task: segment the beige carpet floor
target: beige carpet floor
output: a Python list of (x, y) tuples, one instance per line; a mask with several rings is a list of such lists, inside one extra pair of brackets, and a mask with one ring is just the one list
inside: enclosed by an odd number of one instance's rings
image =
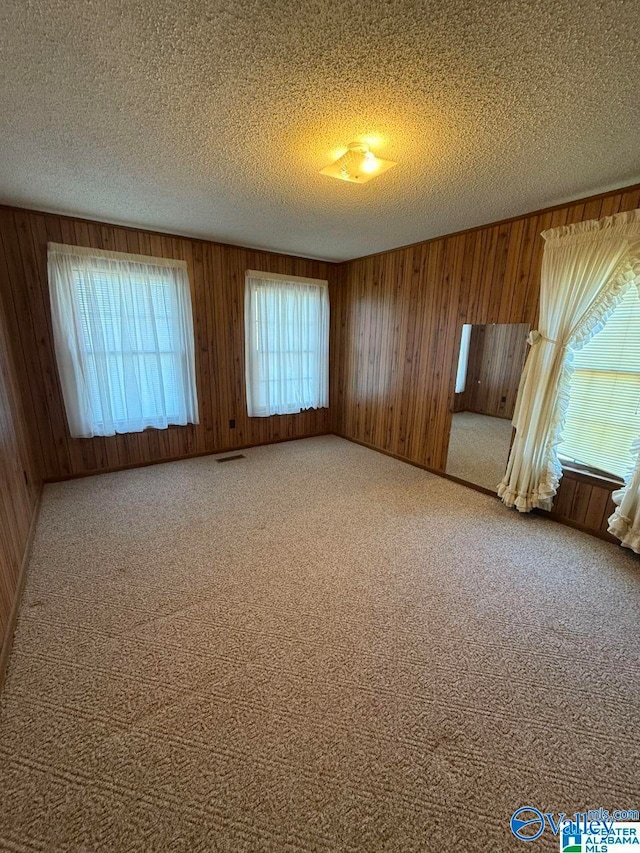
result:
[(509, 815), (522, 804), (568, 813), (587, 807), (627, 808), (640, 805), (640, 563), (630, 553), (539, 517), (522, 517), (486, 496), (333, 436), (247, 450), (245, 459), (218, 465), (212, 457), (47, 486), (0, 712), (0, 849), (15, 851), (367, 851), (522, 851), (528, 853), (559, 849), (549, 831), (531, 845), (514, 839), (509, 830)]
[(505, 472), (511, 443), (512, 425), (510, 420), (469, 412), (453, 413), (446, 470), (450, 474), (466, 481), (495, 491)]

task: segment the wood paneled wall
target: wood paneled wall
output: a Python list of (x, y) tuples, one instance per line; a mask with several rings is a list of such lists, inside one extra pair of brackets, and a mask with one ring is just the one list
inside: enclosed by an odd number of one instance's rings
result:
[[(33, 451), (32, 478), (55, 479), (326, 432), (330, 430), (435, 471), (445, 470), (461, 324), (524, 323), (536, 327), (542, 247), (541, 230), (563, 224), (596, 218), (640, 206), (640, 187), (632, 187), (488, 226), (337, 265), (31, 211), (0, 207), (0, 292), (6, 312), (5, 319)], [(187, 260), (193, 295), (200, 425), (107, 438), (74, 441), (68, 433), (53, 351), (46, 272), (46, 243), (50, 241)], [(331, 409), (265, 419), (248, 419), (245, 404), (243, 307), (244, 273), (247, 268), (329, 279), (331, 300)], [(604, 531), (610, 506), (610, 487), (566, 476), (553, 513), (586, 529)], [(27, 447), (25, 434), (18, 440)]]
[(514, 413), (516, 398), (525, 358), (529, 325), (525, 324), (484, 324), (472, 325), (465, 392), (455, 395), (454, 411), (468, 411), (490, 416), (511, 419)]
[[(13, 358), (10, 350), (3, 306), (0, 300), (0, 647), (4, 648), (11, 626), (10, 618), (20, 579), (19, 575), (41, 486), (30, 444), (26, 421), (17, 382)], [(4, 662), (4, 656), (0, 654), (0, 661)]]
[[(97, 223), (72, 218), (4, 207), (0, 209), (0, 262), (4, 271), (0, 285), (20, 383), (26, 392), (25, 401), (37, 465), (44, 479), (57, 479), (244, 446), (328, 432), (330, 425), (328, 409), (270, 418), (247, 418), (244, 373), (244, 321), (243, 310), (245, 270), (253, 269), (329, 280), (333, 290), (338, 267), (332, 264)], [(104, 438), (72, 439), (69, 435), (53, 350), (46, 268), (47, 241), (186, 260), (192, 288), (196, 349), (196, 365), (200, 415), (200, 424)]]
[[(332, 308), (334, 316), (332, 421), (335, 432), (439, 472), (445, 471), (461, 327), (462, 323), (527, 323), (536, 326), (543, 241), (539, 233), (551, 227), (597, 218), (640, 207), (640, 188), (636, 186), (495, 224), (356, 260), (342, 265)], [(562, 508), (562, 518), (595, 530), (597, 510), (587, 515), (583, 506), (587, 496), (570, 485), (573, 479), (566, 477), (555, 506)], [(593, 507), (608, 504), (610, 489), (591, 486), (588, 499)]]
[(607, 533), (608, 520), (615, 508), (611, 496), (612, 491), (620, 486), (600, 485), (596, 479), (575, 471), (566, 471), (563, 476), (551, 515), (558, 520), (575, 527), (601, 536), (619, 544), (618, 540)]

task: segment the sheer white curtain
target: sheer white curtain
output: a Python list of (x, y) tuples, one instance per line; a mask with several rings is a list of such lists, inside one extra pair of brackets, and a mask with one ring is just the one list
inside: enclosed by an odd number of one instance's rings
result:
[(266, 417), (276, 414), (291, 414), (305, 409), (327, 407), (329, 403), (329, 306), (328, 285), (326, 281), (265, 273), (257, 271), (248, 271), (246, 275), (245, 294), (245, 345), (247, 408), (250, 417)]
[[(631, 212), (545, 231), (542, 235), (545, 241), (541, 278), (540, 329), (529, 336), (531, 348), (520, 385), (513, 422), (516, 433), (505, 476), (498, 488), (498, 494), (506, 504), (526, 513), (536, 507), (550, 510), (562, 473), (557, 450), (568, 405), (573, 352), (584, 346), (602, 327), (629, 283), (640, 280), (640, 209)], [(625, 510), (619, 510), (629, 519), (629, 497)], [(632, 482), (625, 490), (625, 495), (634, 488)]]
[(194, 358), (194, 343), (191, 297), (186, 263), (182, 262), (50, 243), (48, 247), (48, 276), (56, 357), (71, 436), (85, 438), (141, 431), (148, 427), (165, 428), (170, 424), (199, 423)]

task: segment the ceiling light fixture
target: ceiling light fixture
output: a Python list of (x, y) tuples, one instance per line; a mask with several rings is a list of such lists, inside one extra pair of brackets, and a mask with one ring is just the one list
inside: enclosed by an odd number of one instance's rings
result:
[(397, 165), (394, 161), (380, 159), (373, 154), (366, 143), (352, 142), (348, 147), (346, 152), (337, 160), (319, 171), (322, 174), (350, 182), (363, 183)]

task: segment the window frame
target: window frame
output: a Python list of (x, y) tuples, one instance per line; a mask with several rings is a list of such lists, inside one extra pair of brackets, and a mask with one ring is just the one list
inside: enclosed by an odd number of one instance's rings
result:
[[(329, 348), (330, 344), (329, 335), (330, 313), (328, 280), (252, 270), (245, 270), (245, 279), (244, 333), (245, 341), (245, 394), (248, 417), (272, 417), (297, 415), (309, 411), (329, 407), (329, 394), (328, 379), (330, 368)], [(290, 286), (308, 288), (318, 299), (319, 312), (317, 318), (319, 336), (315, 346), (310, 346), (313, 326), (309, 326), (309, 340), (300, 342), (301, 346), (291, 349), (270, 349), (262, 339), (264, 327), (270, 325), (269, 318), (261, 322), (256, 304), (254, 314), (254, 298), (258, 289), (268, 290), (270, 283), (274, 288)], [(319, 378), (323, 373), (327, 388), (320, 392), (322, 398), (326, 393), (326, 404), (321, 398), (316, 405), (300, 405), (293, 399), (280, 404), (282, 411), (270, 412), (271, 406), (259, 404), (259, 387), (266, 385), (280, 386), (284, 383), (307, 382), (313, 378), (313, 370), (310, 376), (298, 375), (292, 378), (260, 376), (258, 364), (261, 356), (270, 355), (277, 359), (287, 355), (300, 357), (304, 354), (322, 359), (326, 357), (326, 364), (318, 363), (315, 368)]]
[[(146, 357), (153, 358), (158, 357), (162, 363), (162, 357), (166, 356), (172, 359), (181, 359), (185, 356), (182, 348), (147, 350), (140, 348), (132, 348), (116, 350), (107, 349), (103, 352), (94, 348), (93, 341), (90, 337), (85, 343), (85, 351), (93, 356), (102, 355), (110, 361), (113, 360), (117, 361), (121, 359)], [(114, 417), (113, 422), (117, 427), (116, 434), (123, 435), (150, 430), (166, 429), (170, 426), (178, 427), (182, 425), (173, 422), (168, 422), (165, 428), (147, 424), (141, 431), (127, 429), (131, 419)], [(117, 273), (105, 268), (104, 272), (106, 288), (112, 287), (109, 277), (117, 278)], [(175, 406), (173, 411), (167, 410), (166, 416), (175, 420), (179, 415), (179, 406)], [(97, 420), (93, 423), (104, 430), (105, 426), (104, 420)], [(164, 287), (167, 283), (158, 277), (157, 286)], [(74, 274), (82, 275), (82, 271), (74, 266)], [(74, 284), (79, 287), (83, 286), (80, 281), (74, 280)], [(88, 381), (89, 387), (93, 384), (93, 375)], [(105, 316), (100, 316), (100, 321), (105, 322)], [(113, 317), (109, 317), (108, 320), (113, 323)], [(147, 412), (145, 419), (151, 416)], [(148, 320), (148, 317), (143, 317), (142, 320)], [(81, 307), (81, 317), (84, 313)], [(178, 402), (176, 397), (173, 402)]]
[[(54, 243), (48, 243), (48, 277), (56, 356), (70, 435), (75, 438), (111, 437), (199, 424), (195, 336), (191, 286), (186, 261)], [(137, 408), (121, 417), (119, 410), (127, 384), (120, 374), (138, 370), (145, 358), (151, 359), (151, 371), (141, 368), (148, 381), (138, 384)], [(154, 360), (157, 364), (155, 381), (152, 368)], [(148, 347), (148, 334), (155, 343)]]
[(624, 480), (612, 474), (600, 469), (576, 462), (564, 461), (561, 457), (559, 460), (563, 471), (575, 475), (584, 481), (594, 485), (609, 487), (613, 489), (617, 489), (624, 485)]
[[(579, 476), (585, 481), (595, 485), (606, 486), (616, 489), (624, 485), (625, 481), (623, 477), (604, 468), (575, 460), (567, 459), (558, 451), (558, 460), (563, 470)], [(635, 296), (640, 302), (640, 288), (636, 288), (633, 282), (628, 282), (622, 290), (619, 299), (628, 292), (635, 292)], [(614, 314), (619, 302), (617, 302), (612, 311), (607, 315), (602, 331), (606, 328), (606, 323)], [(605, 372), (615, 377), (626, 371), (609, 370)], [(595, 336), (594, 336), (585, 344), (588, 345)], [(593, 372), (595, 368), (589, 368)]]

